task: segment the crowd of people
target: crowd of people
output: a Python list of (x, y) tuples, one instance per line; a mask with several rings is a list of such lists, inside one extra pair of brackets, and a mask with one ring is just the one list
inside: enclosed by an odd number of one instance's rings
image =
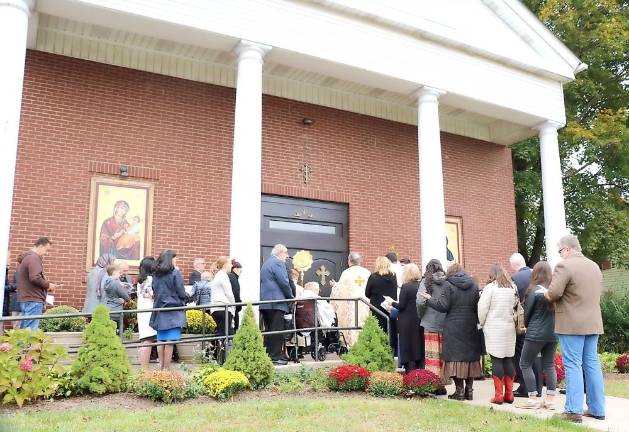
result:
[[(564, 418), (576, 422), (584, 415), (599, 419), (605, 419), (603, 379), (597, 352), (598, 336), (604, 332), (599, 302), (602, 289), (602, 275), (598, 265), (583, 255), (577, 237), (567, 234), (558, 243), (561, 260), (553, 270), (547, 262), (541, 260), (531, 270), (517, 252), (509, 258), (510, 273), (499, 264), (490, 266), (486, 283), (481, 290), (478, 280), (456, 262), (445, 269), (437, 259), (429, 260), (423, 272), (409, 260), (400, 261), (394, 252), (377, 258), (373, 273), (362, 266), (362, 256), (355, 252), (349, 254), (347, 268), (333, 287), (330, 300), (320, 299), (318, 282), (311, 282), (299, 287), (299, 274), (290, 267), (288, 249), (280, 244), (275, 246), (260, 270), (260, 312), (265, 332), (264, 342), (270, 358), (277, 365), (287, 364), (284, 330), (286, 316), (294, 312), (292, 299), (312, 299), (319, 302), (319, 319), (326, 326), (337, 324), (350, 348), (357, 340), (359, 331), (371, 310), (383, 331), (388, 332), (392, 353), (406, 372), (419, 368), (429, 369), (440, 378), (439, 394), (446, 394), (445, 386), (453, 380), (455, 388), (449, 399), (472, 400), (474, 380), (483, 376), (481, 360), (485, 353), (490, 355), (494, 388), (493, 404), (513, 403), (516, 396), (524, 396), (519, 408), (553, 409), (557, 386), (554, 358), (559, 341), (566, 375), (566, 398)], [(222, 255), (207, 268), (204, 258), (195, 259), (187, 290), (173, 250), (166, 250), (156, 259), (146, 256), (140, 263), (137, 283), (134, 288), (125, 265), (107, 253), (101, 256), (88, 276), (84, 312), (91, 313), (98, 304), (107, 305), (115, 322), (133, 290), (139, 310), (178, 307), (188, 304), (209, 305), (219, 335), (232, 335), (238, 326), (240, 295), (239, 276), (243, 267), (235, 260)], [(22, 254), (14, 277), (19, 313), (25, 316), (42, 315), (48, 296), (61, 286), (46, 280), (42, 259), (53, 244), (47, 237), (36, 240), (32, 249)], [(169, 369), (175, 343), (181, 339), (181, 330), (186, 324), (185, 310), (138, 313), (141, 366), (148, 369), (151, 341), (163, 342), (158, 347), (160, 367)], [(21, 328), (38, 329), (37, 318), (20, 321)], [(584, 387), (587, 391), (588, 412), (583, 410)], [(340, 299), (365, 299), (352, 302)], [(517, 379), (520, 388), (513, 389)]]

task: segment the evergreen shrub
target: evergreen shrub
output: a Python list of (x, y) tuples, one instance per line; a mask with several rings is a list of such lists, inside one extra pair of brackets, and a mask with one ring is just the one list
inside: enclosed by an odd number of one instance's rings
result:
[(244, 320), (235, 335), (233, 341), (233, 346), (223, 366), (224, 369), (243, 372), (254, 390), (266, 387), (272, 380), (274, 372), (274, 367), (264, 347), (262, 334), (255, 322), (252, 306), (248, 305), (244, 315)]
[(599, 350), (605, 352), (624, 353), (629, 351), (629, 339), (627, 336), (629, 333), (629, 290), (612, 290), (602, 294), (600, 303), (602, 316), (604, 327), (604, 332), (599, 339)]
[(86, 326), (83, 337), (84, 341), (72, 366), (72, 373), (76, 378), (76, 388), (79, 393), (91, 393), (102, 394), (125, 391), (127, 379), (130, 372), (130, 364), (125, 349), (116, 333), (116, 325), (109, 317), (109, 311), (105, 305), (98, 305), (93, 312), (92, 321)]
[[(39, 328), (45, 332), (61, 332), (65, 331), (70, 332), (82, 332), (86, 324), (86, 318), (81, 316), (76, 317), (63, 317), (51, 319), (44, 319), (40, 321)], [(61, 305), (47, 310), (44, 315), (55, 315), (75, 313), (80, 312), (76, 309), (67, 305)]]
[(342, 360), (348, 364), (361, 366), (366, 368), (371, 372), (380, 371), (393, 372), (396, 366), (391, 349), (388, 336), (379, 326), (378, 322), (374, 316), (370, 315), (367, 319), (359, 335), (357, 342), (352, 346), (347, 354), (342, 356)]

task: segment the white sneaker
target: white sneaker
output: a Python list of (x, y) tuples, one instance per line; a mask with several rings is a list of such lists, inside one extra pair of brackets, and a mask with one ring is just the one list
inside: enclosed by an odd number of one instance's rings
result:
[(543, 405), (543, 401), (540, 401), (529, 399), (528, 398), (524, 400), (515, 404), (516, 407), (522, 409), (538, 409), (542, 407)]

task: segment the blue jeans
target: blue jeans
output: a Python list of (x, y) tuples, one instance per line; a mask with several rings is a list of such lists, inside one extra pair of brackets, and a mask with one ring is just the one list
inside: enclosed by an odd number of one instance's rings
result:
[(605, 416), (605, 401), (603, 376), (597, 350), (598, 335), (566, 335), (558, 334), (566, 376), (566, 395), (565, 412), (583, 414), (584, 378), (587, 389), (586, 400), (590, 414), (597, 416)]
[[(19, 303), (22, 316), (37, 315), (41, 315), (43, 312), (44, 304), (39, 302), (21, 302)], [(34, 331), (38, 329), (39, 325), (39, 319), (35, 319), (33, 320), (22, 320), (20, 323), (20, 328), (25, 329), (29, 328)]]

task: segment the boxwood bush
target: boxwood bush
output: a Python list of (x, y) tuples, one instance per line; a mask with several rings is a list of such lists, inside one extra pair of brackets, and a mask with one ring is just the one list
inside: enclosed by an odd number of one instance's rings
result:
[[(83, 331), (86, 324), (86, 318), (81, 316), (75, 317), (65, 317), (46, 319), (41, 320), (39, 328), (45, 332), (78, 332)], [(59, 305), (61, 306), (54, 307), (46, 311), (44, 315), (55, 315), (75, 313), (80, 312), (76, 309), (67, 305)]]

